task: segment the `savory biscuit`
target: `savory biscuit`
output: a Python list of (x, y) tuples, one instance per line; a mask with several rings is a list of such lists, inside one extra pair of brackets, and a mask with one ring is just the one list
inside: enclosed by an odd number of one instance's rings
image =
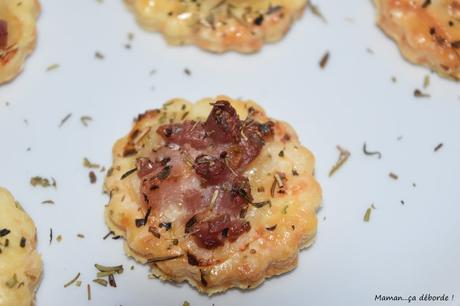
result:
[(111, 196), (105, 211), (106, 222), (114, 233), (125, 238), (125, 249), (128, 255), (143, 263), (150, 265), (153, 275), (161, 279), (179, 282), (187, 281), (204, 293), (213, 294), (235, 287), (247, 289), (256, 287), (269, 277), (287, 272), (296, 267), (299, 249), (309, 246), (315, 238), (317, 225), (316, 213), (321, 201), (321, 188), (313, 176), (314, 160), (312, 153), (302, 146), (294, 130), (286, 123), (268, 118), (262, 108), (252, 101), (233, 100), (223, 95), (214, 99), (204, 99), (194, 104), (182, 99), (172, 99), (160, 109), (148, 111), (138, 116), (130, 133), (116, 142), (113, 148), (113, 165), (107, 174), (105, 189)]
[(42, 261), (36, 250), (36, 231), (35, 226), (32, 220), (6, 189), (0, 188), (0, 306), (30, 306), (35, 304), (35, 292), (39, 283), (42, 270)]
[(441, 75), (458, 80), (460, 75), (460, 0), (375, 0), (378, 14), (377, 21), (382, 30), (397, 42), (404, 57), (413, 63), (426, 66), (437, 72)]
[(22, 69), (26, 58), (34, 49), (36, 41), (36, 19), (40, 11), (40, 6), (37, 0), (0, 0), (0, 84), (10, 81), (18, 75)]
[(169, 43), (174, 45), (193, 44), (210, 51), (219, 53), (231, 50), (246, 53), (254, 52), (260, 49), (265, 42), (271, 43), (280, 40), (286, 33), (294, 21), (301, 16), (308, 0), (187, 0), (124, 0), (135, 14), (140, 25), (149, 30), (161, 32)]

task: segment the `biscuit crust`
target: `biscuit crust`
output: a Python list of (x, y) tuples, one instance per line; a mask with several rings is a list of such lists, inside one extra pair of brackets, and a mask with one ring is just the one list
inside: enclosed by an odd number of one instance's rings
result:
[(302, 16), (307, 0), (206, 0), (193, 1), (189, 0), (184, 1), (176, 0), (125, 0), (128, 7), (132, 10), (141, 26), (148, 30), (161, 32), (169, 44), (175, 45), (194, 44), (203, 49), (213, 52), (220, 53), (232, 50), (244, 53), (251, 53), (260, 49), (264, 43), (272, 43), (281, 39), (286, 33), (294, 21)]
[(458, 80), (460, 75), (460, 1), (456, 0), (439, 0), (435, 1), (417, 0), (376, 0), (375, 2), (377, 9), (377, 23), (386, 34), (397, 42), (403, 56), (412, 63), (422, 65), (428, 67), (443, 76)]
[(28, 55), (32, 52), (35, 47), (36, 41), (36, 20), (40, 11), (40, 6), (38, 0), (0, 0), (0, 84), (5, 83), (15, 78), (21, 71)]
[[(109, 170), (105, 183), (105, 189), (110, 195), (110, 201), (105, 210), (105, 220), (110, 229), (125, 238), (125, 250), (128, 256), (132, 257), (141, 263), (149, 264), (153, 275), (163, 280), (178, 282), (187, 281), (201, 292), (211, 295), (235, 287), (246, 289), (257, 287), (267, 278), (287, 272), (296, 267), (299, 249), (307, 247), (313, 243), (317, 228), (316, 212), (321, 202), (321, 188), (313, 176), (314, 168), (314, 158), (311, 152), (302, 146), (294, 130), (286, 123), (274, 120), (274, 137), (266, 142), (260, 153), (244, 170), (244, 175), (249, 179), (255, 203), (270, 199), (271, 204), (258, 208), (250, 205), (245, 218), (251, 223), (251, 229), (233, 242), (227, 241), (222, 247), (207, 249), (199, 246), (190, 235), (184, 235), (184, 223), (174, 222), (169, 230), (160, 229), (156, 235), (152, 234), (148, 226), (159, 222), (152, 213), (147, 221), (147, 226), (138, 227), (135, 222), (145, 217), (146, 213), (141, 204), (140, 181), (137, 175), (125, 175), (136, 166), (136, 159), (146, 156), (154, 149), (164, 146), (164, 140), (155, 132), (161, 124), (181, 122), (185, 120), (204, 120), (210, 112), (212, 107), (210, 103), (220, 100), (229, 101), (241, 118), (246, 118), (251, 107), (256, 110), (254, 119), (260, 122), (269, 120), (262, 108), (252, 101), (233, 100), (223, 95), (215, 99), (206, 98), (194, 104), (182, 99), (174, 99), (166, 103), (161, 109), (148, 111), (137, 118), (130, 133), (116, 142), (113, 148), (113, 167)], [(272, 191), (275, 173), (283, 173), (286, 177), (283, 192)], [(179, 220), (182, 212), (174, 210), (163, 213), (171, 220)], [(193, 254), (198, 264), (191, 262), (188, 254)], [(125, 157), (127, 151), (135, 153)], [(179, 193), (180, 186), (175, 189)]]
[(35, 304), (35, 292), (39, 283), (42, 271), (42, 263), (40, 255), (36, 252), (36, 231), (35, 226), (32, 220), (15, 200), (13, 197), (6, 189), (0, 188), (0, 231), (2, 231), (0, 239), (0, 305), (5, 306), (30, 306)]

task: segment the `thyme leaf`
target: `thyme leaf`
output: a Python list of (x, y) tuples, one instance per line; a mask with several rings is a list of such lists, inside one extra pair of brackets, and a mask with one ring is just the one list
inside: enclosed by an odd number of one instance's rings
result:
[(0, 230), (0, 237), (4, 237), (8, 235), (11, 231), (9, 229), (5, 228), (4, 228)]
[(382, 156), (381, 152), (377, 151), (369, 151), (367, 150), (367, 146), (366, 142), (364, 142), (363, 146), (363, 150), (362, 148), (364, 154), (370, 156), (376, 155), (379, 158), (377, 159), (381, 159), (382, 157)]
[(69, 120), (72, 115), (72, 113), (67, 114), (63, 119), (62, 118), (58, 127), (60, 128)]
[(351, 154), (350, 153), (349, 151), (337, 145), (337, 149), (339, 152), (339, 156), (337, 162), (334, 164), (329, 173), (329, 177), (330, 177), (336, 173), (345, 163), (349, 158)]
[(148, 259), (146, 263), (149, 264), (166, 261), (171, 260), (173, 260), (179, 258), (183, 256), (183, 254), (180, 254), (178, 255), (162, 256)]
[(83, 160), (83, 166), (87, 168), (93, 168), (97, 169), (100, 168), (100, 165), (95, 163), (90, 162), (88, 158), (85, 157)]
[(80, 272), (78, 272), (77, 275), (64, 285), (64, 288), (66, 288), (73, 284), (74, 283), (78, 280), (80, 276)]
[(58, 69), (60, 66), (60, 65), (56, 63), (54, 64), (49, 65), (46, 69), (46, 71), (50, 71)]
[(95, 278), (97, 279), (93, 279), (93, 282), (103, 286), (106, 287), (107, 287), (108, 283), (109, 282), (104, 279), (100, 278)]
[(90, 301), (92, 297), (91, 296), (91, 288), (90, 284), (87, 284), (87, 297), (88, 301)]
[(124, 269), (123, 270), (123, 265), (111, 266), (106, 266), (98, 264), (95, 264), (96, 269), (97, 269), (101, 272), (110, 272), (119, 274), (123, 273)]
[(89, 122), (93, 121), (92, 117), (88, 116), (84, 116), (80, 117), (80, 120), (82, 124), (86, 127), (89, 125)]
[(414, 95), (414, 97), (419, 98), (429, 98), (430, 96), (430, 94), (424, 93), (420, 90), (419, 89), (415, 89), (413, 93)]
[(312, 14), (317, 17), (321, 19), (324, 23), (327, 23), (327, 21), (321, 12), (318, 6), (313, 4), (314, 3), (309, 2), (308, 5), (311, 10)]
[(436, 152), (441, 149), (444, 145), (443, 143), (439, 143), (434, 149), (434, 152)]
[(425, 89), (429, 87), (430, 83), (430, 77), (429, 75), (425, 75), (423, 83), (423, 88)]
[(120, 179), (122, 180), (124, 179), (133, 173), (137, 171), (137, 168), (133, 168), (133, 169), (127, 171), (127, 172), (122, 175)]
[(30, 183), (33, 187), (40, 186), (45, 188), (48, 187), (52, 187), (50, 186), (57, 188), (57, 186), (56, 182), (54, 178), (51, 178), (51, 180), (39, 176), (35, 176), (30, 179)]
[(372, 209), (370, 206), (366, 211), (363, 218), (364, 222), (369, 222), (370, 220), (371, 213)]

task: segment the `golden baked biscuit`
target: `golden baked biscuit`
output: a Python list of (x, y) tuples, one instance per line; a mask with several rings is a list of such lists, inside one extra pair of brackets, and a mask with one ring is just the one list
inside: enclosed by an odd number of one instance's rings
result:
[(260, 49), (265, 42), (269, 43), (278, 41), (284, 36), (294, 21), (301, 16), (308, 0), (184, 0), (124, 0), (135, 14), (140, 25), (149, 30), (161, 32), (169, 43), (174, 45), (193, 44), (210, 51), (219, 53), (231, 50), (246, 53), (254, 52)]
[(36, 250), (36, 231), (35, 226), (32, 220), (6, 189), (0, 188), (0, 306), (27, 306), (34, 305), (35, 297), (35, 292), (39, 283), (42, 270), (42, 261)]
[(37, 0), (0, 0), (0, 84), (10, 81), (18, 75), (21, 71), (26, 58), (34, 49), (36, 41), (36, 19), (40, 11), (40, 6)]
[(426, 66), (437, 72), (441, 75), (458, 80), (460, 75), (460, 0), (375, 0), (377, 8), (378, 16), (377, 22), (384, 32), (397, 42), (404, 57), (413, 63)]
[(142, 263), (150, 265), (153, 275), (161, 279), (179, 282), (187, 281), (200, 291), (211, 295), (235, 287), (246, 289), (256, 287), (269, 277), (287, 272), (296, 268), (299, 250), (312, 244), (317, 228), (316, 212), (321, 202), (321, 189), (314, 177), (314, 158), (310, 151), (302, 147), (294, 130), (286, 123), (268, 118), (262, 108), (252, 101), (233, 100), (223, 95), (214, 99), (204, 99), (194, 104), (182, 99), (170, 100), (160, 109), (147, 111), (136, 119), (130, 133), (116, 142), (113, 148), (113, 165), (107, 174), (105, 189), (111, 196), (105, 211), (106, 222), (112, 231), (126, 239), (125, 248), (127, 254)]

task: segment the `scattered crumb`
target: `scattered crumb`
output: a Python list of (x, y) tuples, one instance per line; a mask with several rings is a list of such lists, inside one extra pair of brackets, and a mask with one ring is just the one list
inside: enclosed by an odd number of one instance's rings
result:
[(105, 57), (101, 52), (97, 51), (95, 53), (95, 57), (96, 59), (100, 59), (101, 60), (105, 58)]
[(89, 179), (91, 184), (92, 184), (96, 183), (97, 179), (97, 178), (96, 174), (92, 171), (90, 171), (89, 174)]

